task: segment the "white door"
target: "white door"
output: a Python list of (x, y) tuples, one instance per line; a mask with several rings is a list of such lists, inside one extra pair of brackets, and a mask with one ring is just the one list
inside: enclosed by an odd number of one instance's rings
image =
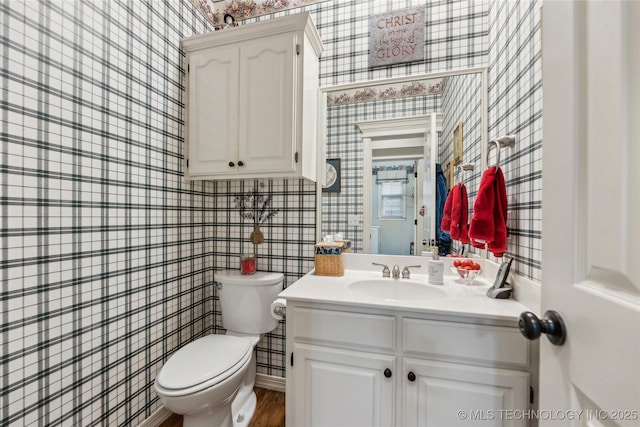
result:
[(311, 427), (387, 427), (393, 425), (394, 412), (395, 356), (389, 355), (380, 355), (294, 343), (295, 362), (293, 368), (295, 403), (293, 425)]
[[(640, 1), (578, 2), (545, 1), (543, 8), (544, 163), (543, 178), (542, 312), (554, 309), (562, 316), (566, 325), (567, 335), (564, 345), (556, 347), (543, 337), (540, 344), (540, 410), (551, 411), (543, 415), (540, 425), (591, 425), (640, 426), (640, 176), (640, 10)], [(558, 419), (557, 415), (566, 415), (566, 411), (579, 411), (569, 414), (574, 420)]]

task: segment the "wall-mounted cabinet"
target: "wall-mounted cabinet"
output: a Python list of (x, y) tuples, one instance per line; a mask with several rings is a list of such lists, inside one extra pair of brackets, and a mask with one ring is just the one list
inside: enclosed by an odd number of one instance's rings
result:
[(308, 12), (294, 15), (246, 25), (182, 40), (181, 45), (185, 54), (186, 86), (185, 178), (191, 180), (278, 177), (301, 177), (317, 181), (317, 124), (318, 60), (323, 45)]

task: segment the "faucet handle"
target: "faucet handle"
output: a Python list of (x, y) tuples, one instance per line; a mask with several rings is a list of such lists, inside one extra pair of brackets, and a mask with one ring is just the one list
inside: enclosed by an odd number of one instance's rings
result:
[(375, 265), (384, 267), (382, 273), (384, 278), (385, 277), (390, 277), (390, 271), (387, 265), (380, 263), (378, 263), (372, 262), (372, 265)]
[(419, 268), (422, 266), (420, 265), (408, 265), (410, 266), (405, 266), (402, 271), (402, 278), (410, 279), (410, 273), (409, 268)]

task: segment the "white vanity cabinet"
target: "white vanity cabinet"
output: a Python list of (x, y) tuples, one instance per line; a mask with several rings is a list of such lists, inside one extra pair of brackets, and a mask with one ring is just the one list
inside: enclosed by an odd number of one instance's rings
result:
[(287, 425), (303, 426), (443, 426), (462, 425), (485, 426), (527, 426), (526, 418), (516, 417), (509, 410), (527, 411), (530, 407), (530, 350), (528, 342), (521, 337), (515, 323), (399, 311), (366, 307), (346, 306), (287, 300), (287, 354), (290, 359), (287, 368)]
[(318, 59), (323, 46), (308, 12), (276, 19), (244, 25), (182, 40), (181, 46), (185, 54), (186, 86), (185, 179), (230, 179), (276, 177), (304, 177), (315, 181), (317, 166), (317, 113)]

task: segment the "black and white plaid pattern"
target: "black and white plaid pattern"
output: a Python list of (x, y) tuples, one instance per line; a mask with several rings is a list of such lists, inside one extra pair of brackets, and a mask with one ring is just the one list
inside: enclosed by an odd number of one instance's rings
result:
[[(424, 63), (405, 64), (374, 69), (367, 69), (367, 17), (371, 14), (424, 4), (418, 1), (385, 2), (345, 2), (338, 5), (322, 2), (314, 15), (326, 49), (321, 58), (321, 86), (328, 86), (372, 79), (398, 77), (414, 74), (480, 66), (488, 66), (489, 101), (489, 138), (515, 133), (518, 142), (512, 153), (503, 152), (501, 165), (505, 173), (511, 213), (508, 223), (510, 235), (507, 257), (514, 257), (513, 271), (531, 279), (540, 280), (541, 270), (542, 87), (541, 82), (540, 1), (522, 2), (492, 1), (428, 2), (426, 15), (427, 59)], [(343, 179), (343, 194), (323, 194), (322, 230), (342, 230), (357, 242), (362, 240), (362, 228), (347, 228), (347, 215), (354, 213), (362, 199), (357, 196), (362, 184), (357, 175), (353, 183)], [(464, 160), (478, 165), (475, 172), (464, 174), (472, 208), (482, 172), (480, 165), (481, 160), (479, 116), (471, 122), (467, 120), (470, 106), (481, 108), (480, 103), (467, 104), (462, 112), (465, 138)], [(328, 153), (328, 157), (342, 157), (344, 175), (361, 169), (360, 158), (350, 158), (348, 153), (359, 151), (357, 130), (352, 129), (350, 135), (340, 131), (334, 134), (338, 141)], [(349, 113), (330, 113), (334, 122), (328, 126), (346, 126)], [(444, 123), (441, 144), (451, 141), (452, 124)], [(440, 157), (445, 165), (451, 154), (441, 146)], [(496, 161), (494, 154), (489, 162)]]
[[(185, 182), (182, 175), (184, 98), (178, 39), (211, 30), (209, 25), (188, 1), (0, 0), (2, 136), (1, 205), (2, 321), (0, 379), (0, 424), (10, 425), (137, 425), (159, 407), (152, 383), (162, 363), (182, 344), (222, 328), (213, 283), (214, 268), (236, 268), (239, 254), (249, 250), (250, 225), (243, 223), (230, 200), (253, 186), (255, 181)], [(514, 153), (502, 157), (517, 219), (508, 253), (516, 258), (514, 269), (529, 278), (540, 279), (542, 137), (539, 0), (530, 2), (393, 0), (372, 2), (352, 0), (319, 3), (255, 19), (259, 21), (308, 9), (313, 15), (326, 49), (321, 59), (320, 82), (322, 86), (484, 65), (489, 67), (489, 137), (515, 132), (519, 139)], [(315, 221), (315, 185), (303, 180), (264, 180), (264, 186), (281, 210), (263, 229), (267, 241), (257, 249), (260, 269), (284, 272), (287, 286), (312, 268)], [(368, 15), (420, 5), (426, 4), (426, 62), (369, 69), (367, 65)], [(258, 372), (284, 376), (284, 324), (258, 344)], [(357, 161), (344, 162), (349, 146), (341, 147), (329, 155), (343, 158), (343, 173), (361, 169)], [(346, 204), (333, 206), (344, 219), (357, 199), (355, 192)], [(342, 180), (343, 192), (348, 193), (359, 184)], [(479, 157), (479, 148), (468, 148), (470, 159)], [(362, 240), (357, 231), (349, 238)]]
[[(523, 276), (539, 281), (541, 277), (542, 185), (542, 145), (543, 139), (542, 96), (541, 30), (540, 11), (542, 0), (516, 2), (497, 0), (492, 0), (489, 9), (490, 22), (488, 75), (489, 85), (489, 138), (510, 135), (516, 135), (516, 147), (512, 150), (502, 149), (500, 165), (505, 174), (510, 214), (508, 225), (511, 235), (506, 256), (515, 258), (511, 268)], [(495, 150), (491, 154), (490, 165), (495, 163)]]
[[(214, 243), (214, 256), (216, 269), (238, 269), (241, 254), (256, 251), (258, 270), (280, 272), (286, 276), (283, 288), (294, 282), (312, 269), (314, 264), (316, 198), (315, 183), (302, 179), (271, 179), (267, 180), (220, 181), (212, 183), (216, 208), (214, 212), (212, 236)], [(285, 321), (280, 321), (278, 327), (270, 333), (264, 335), (256, 347), (257, 365), (257, 372), (264, 374), (284, 377), (285, 366)], [(264, 243), (254, 246), (249, 240), (253, 227), (253, 221), (241, 218), (239, 209), (235, 201), (236, 196), (246, 194), (254, 189), (272, 198), (271, 207), (279, 212), (260, 227), (265, 239)], [(216, 328), (222, 329), (222, 313), (216, 298)]]
[(7, 0), (0, 2), (1, 37), (2, 167), (0, 172), (2, 235), (1, 268), (2, 361), (0, 365), (0, 424), (16, 426), (137, 425), (160, 406), (152, 386), (158, 367), (180, 346), (213, 330), (214, 207), (212, 182), (186, 183), (182, 177), (183, 113), (184, 104), (178, 45), (180, 38), (207, 31), (208, 25), (187, 0), (166, 2), (118, 1), (33, 1)]
[[(444, 170), (453, 157), (453, 133), (459, 122), (463, 122), (463, 163), (470, 163), (475, 166), (474, 170), (466, 172), (460, 171), (453, 179), (454, 183), (464, 182), (468, 194), (470, 214), (469, 219), (473, 211), (473, 205), (482, 173), (481, 166), (482, 114), (482, 78), (480, 73), (475, 73), (458, 76), (453, 76), (447, 79), (442, 97), (441, 109), (443, 116), (443, 125), (439, 140), (439, 158)], [(452, 246), (458, 253), (461, 249), (459, 241), (453, 241)], [(478, 252), (470, 244), (464, 248), (471, 252)]]

